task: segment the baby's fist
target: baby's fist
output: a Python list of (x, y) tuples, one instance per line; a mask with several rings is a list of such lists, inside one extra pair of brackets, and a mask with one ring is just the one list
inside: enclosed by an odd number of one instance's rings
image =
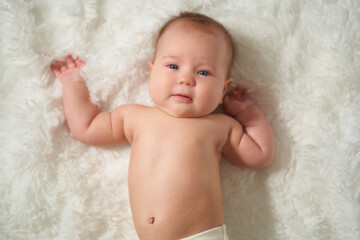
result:
[(80, 71), (83, 66), (85, 66), (85, 62), (84, 62), (78, 58), (77, 57), (74, 61), (73, 56), (69, 55), (66, 57), (66, 61), (56, 61), (57, 65), (53, 64), (51, 64), (51, 68), (53, 72), (60, 81), (64, 84), (78, 81), (82, 81), (82, 77), (80, 75)]
[(253, 102), (249, 99), (246, 88), (243, 88), (239, 85), (237, 85), (235, 89), (228, 93), (224, 98), (223, 102), (222, 107), (225, 113), (234, 117), (239, 113), (245, 110), (253, 105)]

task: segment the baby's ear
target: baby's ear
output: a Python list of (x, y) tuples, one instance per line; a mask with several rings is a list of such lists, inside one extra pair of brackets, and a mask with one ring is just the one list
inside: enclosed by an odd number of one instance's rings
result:
[(233, 80), (233, 78), (231, 77), (227, 79), (226, 78), (224, 87), (223, 92), (223, 98), (225, 95), (227, 90), (231, 87)]
[(225, 80), (224, 88), (223, 90), (223, 94), (219, 104), (222, 104), (224, 98), (227, 91), (231, 86), (233, 81), (233, 78), (229, 78)]
[(149, 61), (149, 72), (151, 72), (152, 71), (153, 63), (152, 61)]

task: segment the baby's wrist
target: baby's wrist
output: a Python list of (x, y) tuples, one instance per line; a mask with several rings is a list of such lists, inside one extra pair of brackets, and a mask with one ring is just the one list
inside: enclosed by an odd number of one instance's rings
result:
[(84, 79), (82, 78), (78, 78), (69, 80), (61, 81), (62, 85), (69, 85), (81, 83), (85, 83)]
[(62, 77), (60, 76), (59, 78), (61, 82), (63, 85), (68, 84), (83, 82), (85, 82), (83, 78), (80, 74), (81, 73), (74, 73), (70, 75), (66, 75)]

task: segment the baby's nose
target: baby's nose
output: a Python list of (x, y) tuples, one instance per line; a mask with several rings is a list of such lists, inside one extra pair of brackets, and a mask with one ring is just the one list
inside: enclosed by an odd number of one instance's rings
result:
[(178, 83), (182, 85), (182, 84), (188, 86), (193, 87), (191, 86), (195, 86), (195, 79), (189, 74), (184, 75), (186, 74), (183, 75), (179, 77), (181, 78), (178, 79)]

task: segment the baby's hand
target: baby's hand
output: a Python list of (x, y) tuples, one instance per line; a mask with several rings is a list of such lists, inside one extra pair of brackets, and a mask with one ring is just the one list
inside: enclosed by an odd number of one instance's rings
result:
[(60, 81), (64, 84), (78, 81), (82, 81), (82, 77), (80, 75), (80, 71), (83, 66), (85, 66), (85, 62), (84, 62), (78, 58), (78, 57), (74, 60), (71, 55), (66, 56), (66, 61), (56, 61), (57, 65), (51, 64), (51, 68), (53, 72)]
[(254, 105), (252, 101), (249, 99), (246, 88), (243, 88), (239, 85), (237, 85), (235, 89), (228, 93), (224, 98), (222, 106), (225, 113), (234, 117), (236, 117), (236, 115)]

